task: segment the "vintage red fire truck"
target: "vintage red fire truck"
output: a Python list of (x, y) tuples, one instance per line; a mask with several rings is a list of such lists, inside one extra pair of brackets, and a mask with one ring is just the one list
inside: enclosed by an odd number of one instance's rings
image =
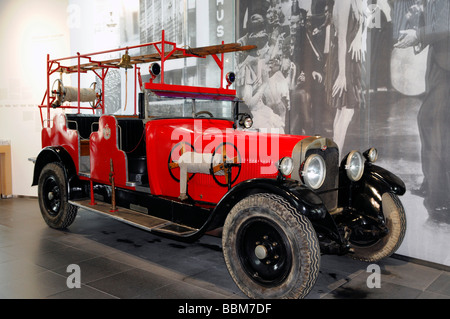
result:
[[(241, 44), (224, 44), (199, 48), (181, 48), (165, 39), (163, 31), (161, 41), (129, 47), (59, 59), (47, 59), (47, 90), (40, 106), (42, 125), (42, 150), (35, 159), (33, 185), (37, 185), (40, 209), (45, 222), (52, 228), (63, 229), (73, 224), (79, 208), (100, 213), (160, 235), (186, 241), (194, 241), (209, 231), (221, 229), (224, 259), (231, 276), (239, 288), (250, 298), (302, 298), (310, 292), (319, 273), (321, 254), (348, 255), (356, 259), (374, 262), (393, 254), (401, 244), (406, 230), (405, 212), (398, 197), (405, 193), (405, 185), (397, 176), (376, 165), (377, 151), (373, 147), (364, 152), (353, 151), (340, 158), (338, 147), (331, 139), (319, 136), (297, 136), (253, 129), (251, 116), (240, 112), (240, 102), (233, 88), (234, 73), (224, 74), (224, 53), (255, 49)], [(164, 67), (173, 59), (201, 58), (212, 57), (218, 66), (221, 82), (219, 88), (169, 84), (164, 81)], [(108, 115), (105, 111), (105, 79), (109, 70), (120, 68), (133, 69), (135, 77), (134, 114), (129, 116)], [(80, 88), (81, 76), (91, 72), (95, 73), (101, 84), (86, 89)], [(78, 87), (63, 86), (62, 74), (74, 74), (78, 80)], [(149, 46), (155, 53), (130, 56), (129, 51)], [(149, 64), (149, 80), (142, 84), (140, 64)], [(161, 117), (149, 115), (148, 109), (158, 104), (163, 113)], [(113, 52), (123, 53), (121, 58), (102, 60), (102, 55)], [(156, 96), (157, 102), (149, 103), (146, 96)]]

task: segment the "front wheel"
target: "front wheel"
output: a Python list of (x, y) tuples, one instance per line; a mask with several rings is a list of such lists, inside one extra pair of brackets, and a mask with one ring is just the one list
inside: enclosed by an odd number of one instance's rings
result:
[(400, 246), (404, 238), (406, 231), (406, 215), (402, 204), (397, 195), (389, 193), (384, 193), (382, 196), (382, 210), (388, 232), (384, 237), (372, 243), (363, 244), (354, 242), (353, 243), (350, 237), (350, 243), (353, 249), (354, 253), (350, 255), (353, 259), (369, 262), (375, 262), (392, 255)]
[(302, 298), (306, 296), (314, 285), (318, 275), (320, 266), (320, 250), (318, 240), (312, 224), (282, 197), (271, 194), (256, 194), (243, 199), (231, 210), (224, 224), (222, 242), (224, 257), (229, 273), (239, 288), (250, 298)]
[(58, 229), (64, 229), (72, 224), (77, 214), (78, 207), (71, 205), (68, 201), (67, 186), (65, 173), (63, 167), (56, 163), (50, 163), (44, 167), (40, 175), (38, 185), (38, 197), (41, 213), (48, 226)]

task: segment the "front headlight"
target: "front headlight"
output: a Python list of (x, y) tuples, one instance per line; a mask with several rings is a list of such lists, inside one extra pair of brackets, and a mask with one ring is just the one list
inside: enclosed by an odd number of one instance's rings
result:
[(372, 163), (376, 161), (378, 158), (378, 152), (376, 148), (370, 148), (370, 149), (364, 152), (363, 154), (366, 159), (370, 162)]
[(247, 129), (251, 128), (253, 125), (253, 121), (251, 117), (247, 117), (244, 119), (244, 123), (243, 126)]
[(348, 178), (352, 181), (359, 181), (361, 178), (363, 174), (364, 168), (364, 162), (363, 157), (361, 153), (357, 151), (353, 151), (348, 154), (345, 165), (345, 169), (347, 173)]
[(325, 179), (326, 173), (326, 165), (324, 160), (321, 156), (317, 154), (312, 154), (314, 155), (309, 156), (305, 162), (301, 173), (304, 183), (308, 186), (313, 189), (317, 189), (322, 186)]
[(247, 114), (243, 113), (242, 114), (238, 114), (240, 115), (239, 124), (242, 127), (246, 129), (250, 129), (253, 125), (253, 120), (251, 116)]
[(287, 176), (291, 174), (292, 172), (294, 167), (294, 163), (292, 158), (290, 157), (283, 157), (278, 163), (278, 169), (280, 173), (284, 176)]

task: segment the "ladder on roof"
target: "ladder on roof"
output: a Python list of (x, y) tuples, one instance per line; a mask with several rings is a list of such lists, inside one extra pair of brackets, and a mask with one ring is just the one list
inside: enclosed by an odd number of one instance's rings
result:
[[(78, 74), (78, 94), (77, 105), (61, 105), (60, 108), (77, 109), (79, 114), (81, 109), (101, 109), (103, 115), (105, 111), (105, 79), (108, 72), (111, 68), (116, 69), (123, 67), (121, 58), (102, 60), (96, 58), (107, 53), (126, 51), (124, 55), (128, 55), (129, 50), (147, 47), (153, 47), (156, 52), (137, 56), (128, 56), (127, 68), (134, 68), (135, 82), (134, 94), (135, 98), (134, 109), (135, 115), (137, 107), (137, 88), (143, 88), (139, 64), (157, 62), (161, 63), (160, 83), (155, 83), (153, 77), (149, 83), (145, 83), (145, 88), (160, 96), (224, 100), (234, 100), (237, 91), (224, 87), (224, 54), (227, 53), (252, 50), (257, 47), (252, 45), (242, 45), (238, 43), (221, 44), (196, 48), (182, 47), (177, 47), (176, 43), (165, 40), (165, 34), (163, 29), (161, 41), (85, 54), (78, 53), (74, 56), (56, 59), (51, 59), (47, 54), (47, 89), (42, 102), (39, 106), (41, 115), (41, 120), (43, 127), (45, 122), (42, 112), (42, 108), (47, 108), (47, 121), (50, 126), (50, 111), (56, 98), (50, 90), (50, 77), (55, 73)], [(205, 58), (212, 55), (220, 70), (220, 88), (183, 86), (179, 85), (169, 85), (164, 82), (164, 63), (169, 60), (194, 57), (199, 58)], [(89, 72), (95, 73), (102, 83), (101, 92), (95, 107), (81, 107), (80, 91), (81, 74)], [(75, 64), (67, 65), (66, 63), (76, 60)]]

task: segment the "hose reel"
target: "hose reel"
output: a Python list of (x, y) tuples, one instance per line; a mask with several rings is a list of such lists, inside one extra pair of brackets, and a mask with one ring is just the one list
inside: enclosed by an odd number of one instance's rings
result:
[[(78, 88), (68, 86), (64, 86), (61, 79), (58, 79), (53, 82), (51, 93), (51, 96), (55, 98), (54, 102), (52, 103), (52, 107), (55, 108), (61, 106), (65, 102), (78, 102)], [(93, 82), (89, 88), (80, 88), (80, 102), (88, 102), (93, 109), (97, 108), (102, 98), (102, 93), (100, 88), (97, 88), (96, 82)]]

